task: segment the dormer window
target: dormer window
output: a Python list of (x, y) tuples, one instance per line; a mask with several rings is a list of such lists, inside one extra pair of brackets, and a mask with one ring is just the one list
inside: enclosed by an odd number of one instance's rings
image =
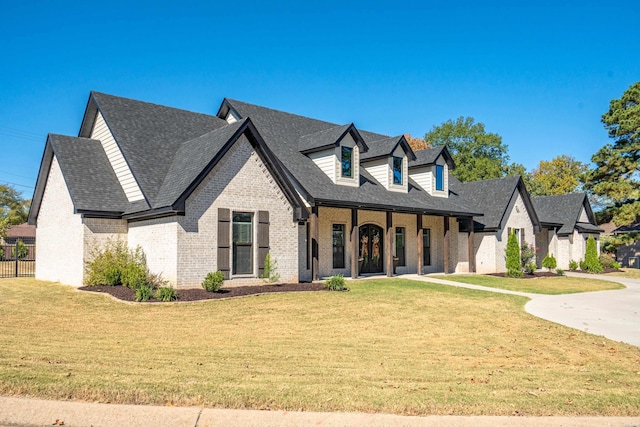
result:
[(401, 157), (396, 157), (394, 156), (392, 160), (393, 174), (393, 184), (398, 185), (402, 185), (403, 183), (403, 158)]
[(347, 178), (353, 178), (353, 147), (341, 146), (341, 176)]
[(444, 191), (444, 166), (442, 165), (436, 165), (435, 168), (435, 178), (436, 184), (435, 186), (437, 191)]

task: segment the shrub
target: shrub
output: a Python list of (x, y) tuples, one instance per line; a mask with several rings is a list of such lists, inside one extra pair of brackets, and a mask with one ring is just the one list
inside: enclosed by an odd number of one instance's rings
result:
[(92, 249), (90, 254), (91, 260), (86, 263), (84, 283), (89, 286), (100, 285), (121, 285), (121, 280), (122, 272), (127, 263), (129, 256), (129, 252), (126, 242), (118, 239), (109, 239), (102, 249), (96, 247)]
[(224, 274), (219, 270), (214, 273), (209, 272), (202, 283), (202, 287), (208, 292), (218, 292), (222, 286), (224, 279)]
[(141, 286), (135, 290), (135, 299), (137, 302), (141, 302), (148, 301), (151, 297), (153, 293), (153, 288), (147, 285), (142, 285), (144, 286)]
[(559, 268), (557, 269), (556, 270), (556, 274), (557, 274), (561, 276), (565, 275), (565, 274), (564, 270), (563, 270)]
[(515, 232), (511, 232), (508, 239), (506, 250), (506, 258), (507, 276), (510, 277), (520, 278), (522, 275), (520, 257), (520, 249), (518, 246), (518, 241)]
[(597, 251), (596, 240), (592, 237), (587, 238), (586, 248), (585, 259), (584, 263), (586, 270), (592, 273), (602, 273), (603, 269), (598, 258)]
[(618, 270), (621, 269), (621, 265), (620, 263), (616, 261), (611, 264), (611, 268)]
[(530, 245), (526, 243), (524, 243), (521, 247), (520, 255), (520, 259), (521, 267), (525, 269), (526, 270), (527, 265), (531, 263), (535, 256), (535, 249), (533, 245)]
[(0, 261), (4, 260), (3, 259), (3, 257), (4, 251), (2, 247), (0, 247)]
[(570, 259), (569, 266), (570, 271), (575, 271), (577, 270), (579, 265), (578, 264), (576, 261)]
[(557, 266), (557, 262), (554, 256), (548, 254), (543, 260), (542, 265), (543, 267), (548, 269), (550, 271), (551, 269), (555, 269)]
[(173, 287), (165, 286), (157, 289), (155, 294), (155, 298), (161, 301), (166, 302), (174, 301), (178, 299), (178, 295), (176, 290)]
[(332, 291), (341, 291), (346, 290), (344, 277), (340, 274), (332, 276), (328, 279), (327, 279), (325, 283), (329, 290)]
[(135, 290), (143, 286), (147, 285), (147, 268), (145, 264), (140, 264), (134, 261), (129, 261), (125, 266), (121, 273), (121, 281), (123, 285), (131, 289)]
[(532, 262), (527, 263), (524, 268), (525, 273), (531, 275), (535, 273), (535, 271), (537, 268), (536, 264)]
[(28, 247), (22, 240), (18, 240), (15, 245), (12, 249), (12, 258), (15, 259), (17, 251), (17, 255), (18, 259), (22, 259), (26, 257), (27, 256), (29, 251)]
[(614, 257), (612, 255), (603, 253), (598, 258), (601, 265), (604, 269), (612, 268), (613, 263), (617, 262), (616, 261)]
[(277, 261), (275, 258), (271, 259), (270, 252), (268, 252), (265, 257), (265, 262), (264, 271), (260, 278), (264, 280), (265, 282), (270, 283), (275, 283), (280, 279), (280, 275), (277, 271)]

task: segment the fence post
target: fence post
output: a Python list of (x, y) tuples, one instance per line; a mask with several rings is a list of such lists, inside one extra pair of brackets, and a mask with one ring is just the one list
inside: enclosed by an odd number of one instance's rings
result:
[(18, 271), (19, 265), (18, 258), (19, 260), (18, 251), (18, 241), (20, 240), (16, 240), (16, 244), (14, 246), (14, 250), (13, 250), (15, 257), (15, 277), (19, 277)]

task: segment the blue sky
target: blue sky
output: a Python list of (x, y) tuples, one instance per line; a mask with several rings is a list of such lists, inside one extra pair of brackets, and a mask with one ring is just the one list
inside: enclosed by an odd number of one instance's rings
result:
[(640, 7), (638, 1), (540, 1), (528, 6), (512, 1), (381, 1), (359, 2), (337, 1), (309, 2), (302, 1), (238, 2), (145, 1), (79, 2), (63, 1), (4, 2), (0, 18), (0, 183), (12, 183), (28, 199), (32, 195), (47, 133), (77, 135), (89, 92), (93, 90), (214, 115), (224, 96), (341, 124), (353, 122), (358, 128), (391, 135), (406, 133), (421, 137), (435, 125), (460, 116), (471, 116), (502, 137), (512, 160), (533, 169), (539, 162), (565, 153), (585, 162), (609, 140), (600, 120), (612, 98), (619, 98), (628, 87), (640, 79), (640, 46), (637, 35)]

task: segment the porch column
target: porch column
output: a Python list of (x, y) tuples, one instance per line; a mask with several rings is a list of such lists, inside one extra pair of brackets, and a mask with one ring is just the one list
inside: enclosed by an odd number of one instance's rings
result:
[(312, 280), (315, 281), (319, 280), (319, 268), (318, 255), (319, 251), (318, 245), (319, 237), (318, 214), (318, 205), (312, 207), (312, 212), (310, 218), (311, 245), (312, 263)]
[(356, 208), (352, 208), (351, 211), (351, 275), (352, 279), (356, 279), (359, 273), (358, 269), (359, 263), (358, 261), (359, 257), (359, 246), (358, 223), (358, 211)]
[(443, 217), (444, 221), (444, 271), (447, 275), (450, 271), (450, 240), (451, 236), (450, 229), (450, 218), (447, 216)]
[(393, 277), (393, 266), (392, 241), (393, 237), (392, 220), (392, 212), (388, 211), (386, 213), (386, 233), (385, 240), (386, 238), (385, 247), (385, 252), (386, 273), (387, 277)]
[(416, 214), (417, 234), (417, 274), (422, 276), (423, 272), (423, 231), (422, 214)]
[(474, 243), (474, 229), (473, 218), (468, 218), (467, 220), (469, 225), (468, 242), (468, 248), (469, 268), (469, 272), (475, 272), (476, 270), (475, 262)]

